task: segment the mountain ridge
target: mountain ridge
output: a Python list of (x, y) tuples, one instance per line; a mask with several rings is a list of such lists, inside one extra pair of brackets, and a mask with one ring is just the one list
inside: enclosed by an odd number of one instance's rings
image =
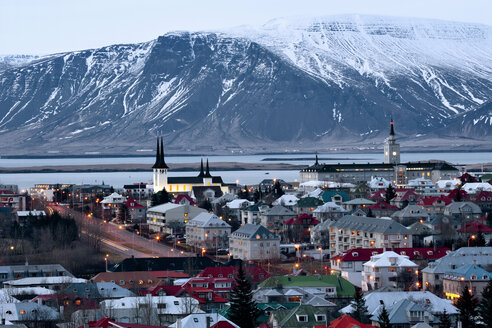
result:
[[(69, 153), (82, 148), (105, 152), (130, 152), (138, 146), (152, 147), (155, 135), (164, 134), (170, 152), (228, 152), (241, 149), (247, 152), (278, 150), (319, 149), (345, 145), (380, 146), (387, 133), (387, 123), (392, 116), (397, 123), (397, 133), (402, 140), (410, 140), (420, 134), (436, 139), (449, 126), (463, 118), (463, 113), (476, 109), (486, 102), (492, 89), (492, 27), (432, 20), (425, 26), (396, 24), (394, 19), (371, 16), (355, 16), (341, 20), (312, 19), (317, 23), (296, 22), (303, 28), (296, 29), (284, 21), (270, 22), (256, 32), (233, 30), (228, 34), (222, 32), (171, 32), (151, 41), (135, 44), (123, 44), (52, 55), (21, 66), (0, 71), (0, 133), (8, 145), (0, 148), (3, 153), (35, 148), (41, 153), (54, 147)], [(457, 138), (479, 147), (483, 141), (471, 128), (454, 134), (445, 134), (444, 144), (453, 144)], [(441, 33), (449, 39), (419, 45), (413, 34), (432, 36)], [(467, 32), (473, 40), (458, 38), (454, 30)], [(480, 133), (490, 137), (491, 127), (484, 125)]]

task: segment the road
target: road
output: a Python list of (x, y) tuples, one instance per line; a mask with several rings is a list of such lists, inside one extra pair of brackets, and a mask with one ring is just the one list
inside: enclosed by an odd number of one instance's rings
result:
[(197, 256), (193, 253), (180, 251), (169, 246), (161, 243), (156, 240), (150, 240), (128, 231), (121, 226), (111, 223), (105, 223), (101, 220), (86, 216), (81, 213), (65, 207), (54, 205), (46, 205), (46, 211), (51, 214), (57, 211), (64, 216), (72, 215), (81, 225), (81, 232), (91, 237), (97, 238), (101, 244), (102, 248), (114, 254), (121, 255), (127, 257), (133, 256), (137, 258), (152, 257), (180, 257)]

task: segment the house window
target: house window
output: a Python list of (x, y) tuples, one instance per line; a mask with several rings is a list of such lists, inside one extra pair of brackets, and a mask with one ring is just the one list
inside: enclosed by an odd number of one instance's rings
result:
[(298, 321), (301, 322), (307, 322), (308, 320), (308, 316), (306, 315), (297, 315)]
[(326, 321), (326, 316), (324, 315), (316, 315), (316, 321), (318, 321), (322, 322)]
[(179, 301), (174, 301), (174, 305), (179, 305)]
[(125, 281), (124, 280), (120, 280), (120, 285), (124, 285), (125, 283)]

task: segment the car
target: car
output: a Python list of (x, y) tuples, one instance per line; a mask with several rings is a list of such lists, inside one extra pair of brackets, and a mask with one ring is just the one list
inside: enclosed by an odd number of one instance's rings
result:
[(217, 255), (225, 255), (229, 254), (229, 250), (226, 248), (221, 248), (223, 249), (218, 249), (217, 251)]

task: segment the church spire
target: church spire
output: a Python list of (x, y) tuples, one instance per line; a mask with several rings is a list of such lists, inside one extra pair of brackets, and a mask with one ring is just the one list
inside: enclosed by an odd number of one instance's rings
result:
[(204, 170), (203, 159), (201, 159), (201, 163), (200, 172), (198, 176), (199, 177), (204, 177)]
[(391, 117), (390, 126), (391, 126), (390, 129), (390, 136), (394, 136), (395, 135), (394, 128), (394, 123), (392, 118)]
[(319, 165), (318, 154), (316, 151), (315, 162), (315, 166), (318, 166)]
[(212, 177), (209, 170), (209, 163), (207, 158), (206, 167), (206, 171), (204, 177), (210, 178)]
[(159, 168), (160, 164), (160, 157), (159, 140), (159, 136), (157, 139), (157, 146), (156, 159), (155, 163), (152, 168)]

